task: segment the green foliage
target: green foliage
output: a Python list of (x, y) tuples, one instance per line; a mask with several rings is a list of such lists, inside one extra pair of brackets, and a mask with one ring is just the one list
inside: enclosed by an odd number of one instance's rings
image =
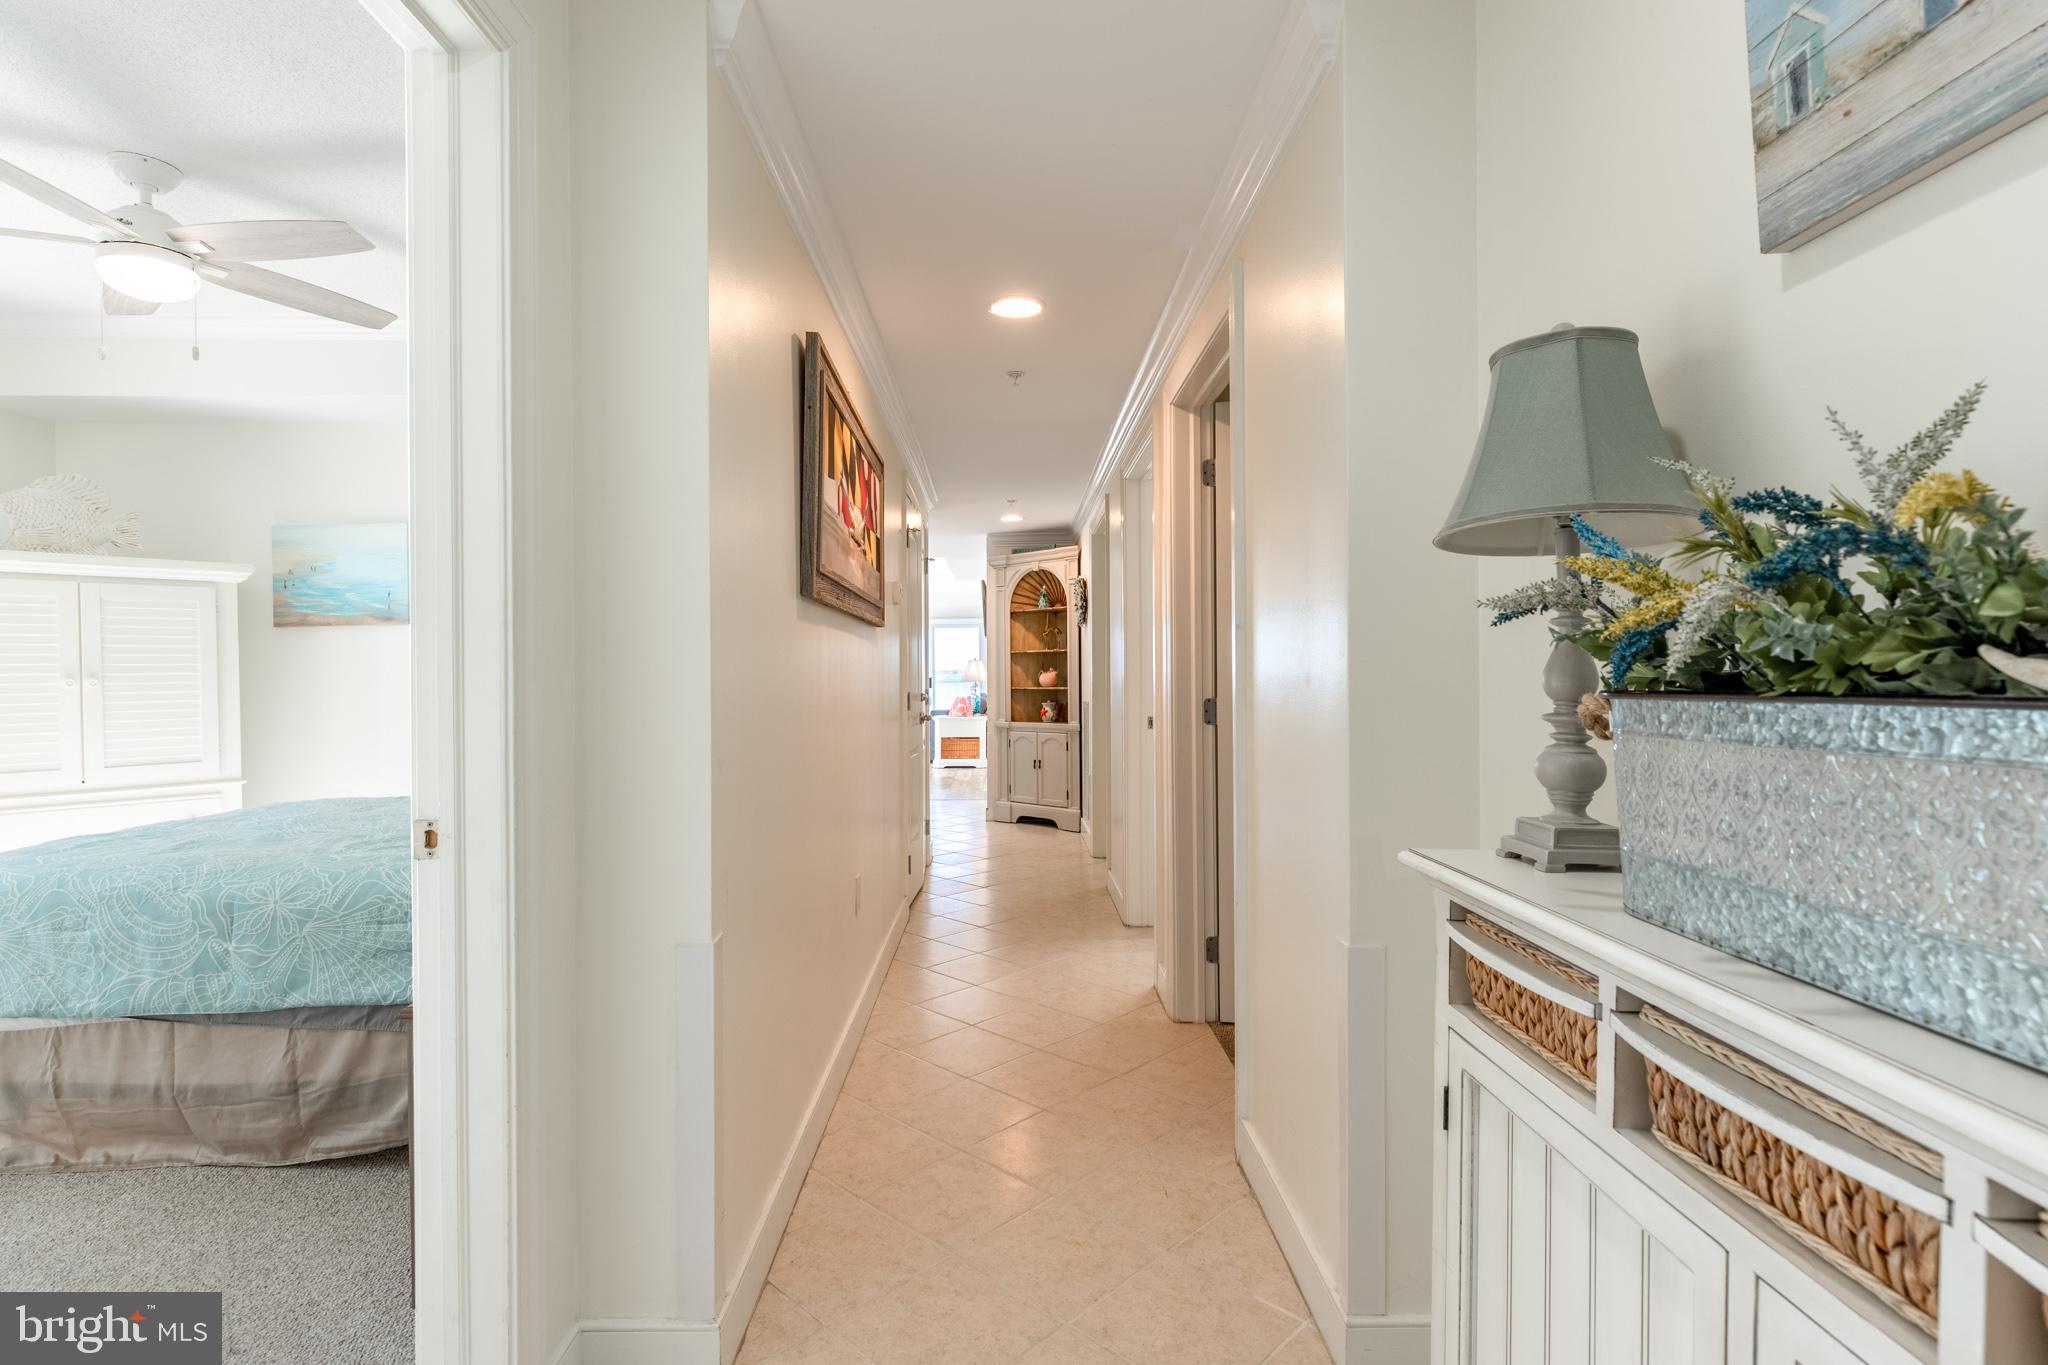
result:
[(1835, 492), (1823, 500), (1782, 488), (1737, 494), (1728, 480), (1679, 464), (1702, 508), (1699, 532), (1680, 542), (1664, 563), (1701, 575), (1680, 584), (1684, 607), (1674, 615), (1668, 575), (1651, 611), (1649, 594), (1630, 588), (1630, 575), (1659, 567), (1642, 556), (1597, 552), (1576, 562), (1634, 600), (1597, 599), (1591, 626), (1568, 636), (1603, 664), (1612, 689), (1834, 695), (2039, 695), (2038, 691), (1993, 668), (1978, 655), (1979, 645), (1994, 645), (2020, 656), (2048, 654), (2048, 575), (2020, 523), (2023, 514), (1968, 473), (1936, 473), (1978, 405), (1982, 384), (1965, 392), (1936, 422), (1889, 455), (1880, 455), (1830, 410), (1829, 420), (1851, 450), (1867, 490), (1863, 504)]

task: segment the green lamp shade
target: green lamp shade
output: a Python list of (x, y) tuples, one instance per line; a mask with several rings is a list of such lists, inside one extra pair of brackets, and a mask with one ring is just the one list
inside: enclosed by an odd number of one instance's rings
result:
[(1491, 383), (1484, 424), (1454, 510), (1433, 542), (1438, 548), (1464, 554), (1533, 556), (1552, 553), (1558, 520), (1584, 513), (1599, 529), (1627, 545), (1657, 544), (1682, 534), (1697, 510), (1681, 475), (1652, 461), (1672, 453), (1653, 404), (1633, 332), (1618, 328), (1561, 326), (1551, 332), (1511, 342), (1490, 357)]

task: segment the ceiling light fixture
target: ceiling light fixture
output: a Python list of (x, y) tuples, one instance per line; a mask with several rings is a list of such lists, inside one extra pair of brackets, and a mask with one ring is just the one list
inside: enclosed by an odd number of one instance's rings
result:
[(1007, 523), (1020, 523), (1024, 520), (1023, 515), (1015, 511), (1015, 499), (1008, 499), (1011, 510), (1000, 517), (1000, 521)]
[(177, 251), (140, 241), (106, 241), (96, 246), (95, 266), (98, 276), (107, 287), (130, 298), (156, 304), (181, 302), (194, 298), (201, 284), (190, 258)]
[(1041, 300), (1027, 296), (1007, 296), (994, 301), (989, 308), (989, 313), (1007, 319), (1025, 319), (1037, 316), (1044, 310)]

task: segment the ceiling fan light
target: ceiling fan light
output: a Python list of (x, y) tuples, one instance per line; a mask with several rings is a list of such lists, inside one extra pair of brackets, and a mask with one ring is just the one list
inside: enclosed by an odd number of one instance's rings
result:
[(139, 241), (102, 242), (96, 247), (95, 266), (98, 276), (107, 287), (130, 298), (153, 303), (174, 303), (192, 299), (199, 291), (200, 281), (189, 258), (174, 250)]

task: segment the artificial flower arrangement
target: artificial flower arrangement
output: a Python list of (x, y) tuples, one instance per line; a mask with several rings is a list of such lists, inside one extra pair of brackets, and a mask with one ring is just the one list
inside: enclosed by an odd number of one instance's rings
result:
[[(1628, 550), (1577, 516), (1572, 520), (1586, 553), (1559, 561), (1560, 575), (1481, 602), (1498, 625), (1542, 612), (1577, 612), (1593, 624), (1567, 636), (1604, 664), (1609, 690), (1831, 695), (2036, 696), (2048, 691), (2048, 574), (2019, 525), (2023, 513), (1969, 472), (1938, 472), (1983, 397), (1981, 382), (1964, 393), (1937, 421), (1889, 454), (1881, 455), (1830, 408), (1828, 421), (1852, 453), (1866, 493), (1860, 502), (1835, 491), (1828, 501), (1780, 487), (1737, 494), (1731, 482), (1683, 461), (1663, 461), (1683, 475), (1701, 504), (1701, 529), (1662, 560)], [(1859, 589), (1844, 576), (1853, 560)]]

